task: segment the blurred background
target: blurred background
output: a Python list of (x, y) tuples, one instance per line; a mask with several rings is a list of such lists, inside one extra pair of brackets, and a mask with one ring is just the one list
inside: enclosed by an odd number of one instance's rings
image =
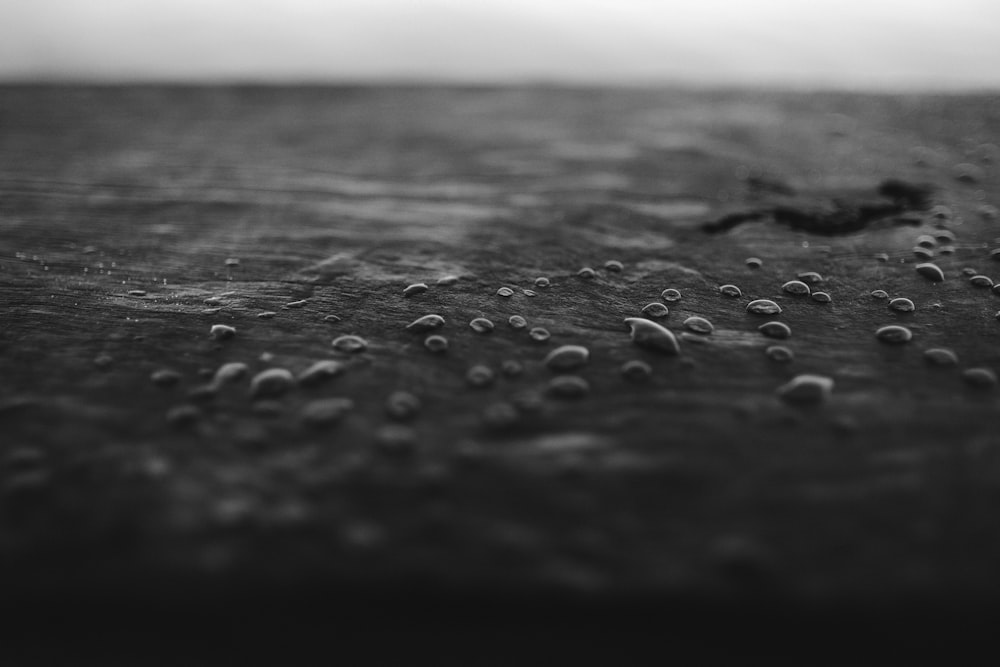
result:
[(622, 85), (694, 84), (705, 85), (768, 85), (797, 88), (821, 87), (899, 90), (939, 90), (994, 89), (1000, 84), (1000, 3), (995, 0), (701, 0), (679, 1), (627, 0), (207, 0), (0, 0), (0, 81), (392, 82), (543, 83)]

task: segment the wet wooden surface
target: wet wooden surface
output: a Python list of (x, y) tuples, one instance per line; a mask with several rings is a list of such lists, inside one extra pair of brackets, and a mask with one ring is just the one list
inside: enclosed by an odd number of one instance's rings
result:
[[(878, 96), (733, 92), (443, 89), (35, 88), (0, 88), (0, 491), (0, 554), (6, 579), (25, 588), (145, 591), (146, 601), (172, 599), (156, 581), (178, 591), (239, 581), (243, 591), (309, 588), (427, 586), (438, 592), (584, 594), (597, 601), (638, 594), (662, 601), (782, 600), (780, 606), (848, 604), (862, 608), (906, 596), (938, 602), (993, 601), (1000, 590), (1000, 451), (998, 391), (962, 382), (963, 368), (1000, 368), (1000, 297), (970, 285), (963, 267), (1000, 279), (996, 261), (1000, 101), (996, 96)], [(300, 372), (323, 358), (342, 360), (346, 372), (317, 386), (297, 387), (263, 407), (250, 399), (247, 377), (212, 394), (203, 387), (225, 361)], [(711, 319), (713, 335), (680, 337), (681, 356), (660, 356), (633, 345), (624, 322), (670, 286), (683, 293), (660, 322), (680, 336), (689, 315)], [(563, 343), (587, 346), (589, 395), (574, 400), (549, 395), (544, 356)], [(804, 372), (833, 378), (833, 395), (820, 406), (789, 406), (774, 392)], [(744, 306), (756, 297), (776, 300), (793, 335), (786, 342), (764, 338)], [(934, 284), (915, 272), (917, 237), (946, 229), (957, 238), (931, 248), (947, 279)], [(449, 351), (432, 355), (404, 325), (429, 312), (445, 317)], [(355, 406), (342, 420), (317, 428), (302, 420), (306, 404), (327, 397), (349, 397)], [(831, 304), (781, 292), (802, 271), (820, 272)], [(420, 397), (420, 413), (402, 423), (386, 414), (386, 399), (400, 389)], [(908, 345), (882, 345), (873, 333), (887, 324), (905, 324), (914, 334)], [(915, 301), (915, 313), (896, 313), (869, 294), (877, 288)], [(934, 346), (954, 349), (959, 366), (931, 368), (921, 354)], [(633, 358), (652, 365), (649, 382), (628, 383), (619, 368)], [(543, 344), (506, 324), (515, 313), (552, 334)], [(464, 374), (477, 363), (497, 371), (494, 385), (473, 389)], [(366, 352), (339, 354), (330, 340), (348, 333), (368, 340)], [(778, 342), (794, 350), (792, 363), (776, 363), (763, 350)], [(166, 415), (185, 404), (197, 408), (192, 422), (171, 426)], [(914, 200), (881, 187), (889, 178), (918, 186)], [(149, 377), (162, 368), (181, 373), (176, 387), (159, 387)], [(208, 335), (214, 323), (236, 327), (235, 338), (217, 342)], [(478, 316), (497, 324), (492, 334), (478, 335), (467, 324)], [(499, 373), (505, 359), (524, 365), (517, 378)], [(403, 288), (424, 281), (430, 290), (404, 299)], [(741, 287), (740, 299), (718, 293), (726, 282)], [(575, 275), (585, 265), (597, 270), (593, 281)], [(625, 264), (620, 274), (603, 268), (608, 259)], [(513, 406), (513, 424), (494, 423)]]

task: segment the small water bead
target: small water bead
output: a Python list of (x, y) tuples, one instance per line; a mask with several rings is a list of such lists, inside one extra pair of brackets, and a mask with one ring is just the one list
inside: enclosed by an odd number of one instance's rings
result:
[(656, 323), (644, 318), (625, 318), (624, 323), (630, 327), (630, 335), (632, 342), (638, 346), (658, 352), (671, 355), (680, 355), (679, 343), (672, 332)]
[(429, 288), (427, 284), (423, 283), (414, 283), (404, 288), (403, 293), (403, 297), (409, 297), (417, 295), (427, 291)]
[(798, 280), (811, 285), (820, 284), (824, 282), (823, 276), (817, 272), (810, 271), (808, 272), (804, 272), (797, 275)]
[(983, 275), (975, 275), (969, 278), (969, 283), (975, 287), (986, 288), (992, 288), (994, 284), (993, 280), (987, 276)]
[(791, 337), (791, 331), (790, 327), (782, 322), (772, 321), (763, 324), (758, 327), (758, 331), (765, 336), (780, 339), (785, 339)]
[(248, 374), (249, 368), (247, 364), (240, 362), (229, 362), (219, 367), (216, 371), (213, 377), (212, 384), (218, 386), (231, 383), (243, 377)]
[(749, 313), (761, 315), (773, 315), (780, 314), (782, 310), (779, 305), (773, 301), (765, 299), (759, 299), (750, 302), (746, 307), (746, 311)]
[(917, 237), (916, 241), (916, 245), (921, 247), (928, 248), (932, 248), (937, 245), (937, 239), (933, 236), (926, 234), (924, 234)]
[(226, 340), (234, 337), (236, 333), (236, 329), (232, 326), (221, 324), (216, 324), (211, 326), (210, 331), (210, 336), (216, 340)]
[(987, 389), (992, 388), (997, 385), (998, 381), (997, 375), (992, 369), (979, 367), (965, 369), (962, 373), (962, 379), (971, 386), (980, 389)]
[(689, 330), (696, 333), (706, 335), (713, 333), (714, 327), (712, 323), (705, 318), (698, 316), (693, 316), (688, 318), (683, 322), (683, 326)]
[(665, 301), (670, 302), (674, 302), (678, 301), (682, 298), (680, 293), (677, 289), (671, 288), (666, 288), (661, 294), (661, 298)]
[(745, 264), (752, 269), (757, 269), (761, 268), (762, 264), (762, 259), (755, 257), (750, 257), (745, 260)]
[(619, 273), (624, 270), (624, 266), (622, 262), (615, 260), (610, 260), (604, 263), (604, 268), (611, 272)]
[(777, 393), (780, 398), (788, 403), (804, 405), (821, 403), (827, 400), (832, 392), (834, 382), (830, 377), (810, 374), (804, 374), (795, 377), (790, 381), (777, 389)]
[(550, 286), (550, 280), (546, 277), (539, 277), (534, 280), (534, 285), (539, 288), (546, 288)]
[(956, 235), (951, 230), (945, 229), (941, 229), (934, 231), (933, 238), (940, 242), (948, 243), (952, 243), (956, 241)]
[(532, 298), (537, 296), (537, 293), (532, 290), (528, 289), (525, 289), (521, 292), (526, 296)]
[(257, 314), (256, 317), (262, 319), (271, 319), (275, 317), (277, 313), (273, 311), (264, 311)]
[(742, 296), (742, 292), (737, 286), (730, 284), (727, 284), (720, 286), (719, 290), (722, 295), (732, 298), (737, 298)]
[(658, 318), (662, 318), (667, 316), (670, 310), (664, 304), (657, 302), (653, 302), (648, 304), (641, 309), (641, 313), (647, 317)]
[(492, 369), (484, 365), (475, 365), (468, 370), (466, 374), (466, 380), (468, 384), (474, 387), (479, 388), (487, 387), (493, 384), (495, 380), (495, 374)]
[(307, 299), (298, 300), (286, 303), (283, 307), (285, 309), (299, 309), (304, 307), (307, 303)]
[(794, 353), (790, 348), (780, 345), (774, 345), (766, 348), (765, 353), (768, 358), (776, 362), (785, 363), (792, 361), (794, 358)]
[(389, 395), (386, 401), (385, 409), (387, 413), (391, 418), (400, 420), (411, 419), (417, 415), (421, 408), (421, 401), (417, 396), (407, 391), (396, 391)]
[(958, 364), (958, 357), (952, 350), (945, 348), (933, 348), (925, 350), (923, 354), (925, 361), (930, 364), (936, 366), (954, 366)]
[(298, 383), (303, 386), (314, 386), (343, 373), (346, 367), (343, 363), (333, 360), (320, 360), (311, 365), (299, 374), (298, 379)]
[(139, 297), (143, 297), (147, 295), (147, 290), (133, 289), (135, 290), (129, 290), (127, 294), (130, 296)]
[(431, 335), (426, 338), (424, 342), (425, 348), (434, 353), (442, 353), (448, 350), (449, 345), (448, 341), (444, 336), (438, 335)]
[(879, 289), (875, 289), (870, 294), (873, 298), (878, 299), (888, 299), (889, 295), (886, 291)]
[(950, 255), (955, 253), (956, 247), (952, 245), (942, 245), (938, 250), (939, 255)]
[(505, 298), (511, 298), (514, 294), (514, 290), (508, 287), (504, 286), (498, 289), (496, 293), (499, 296)]
[(551, 335), (547, 329), (540, 327), (534, 327), (529, 332), (529, 336), (533, 341), (540, 342), (544, 342), (549, 340)]
[(439, 286), (450, 286), (455, 285), (459, 281), (459, 277), (455, 275), (447, 275), (438, 279), (435, 283)]
[(180, 381), (182, 375), (178, 372), (170, 369), (160, 369), (151, 374), (150, 379), (153, 384), (162, 387), (167, 387), (175, 385)]
[(936, 264), (930, 263), (924, 263), (916, 265), (915, 269), (920, 275), (933, 282), (942, 282), (945, 278), (943, 271)]
[(584, 279), (593, 279), (596, 277), (596, 273), (593, 268), (587, 267), (583, 267), (577, 272), (577, 276)]
[(333, 397), (313, 400), (305, 404), (301, 410), (300, 415), (304, 423), (314, 427), (325, 426), (341, 421), (345, 415), (354, 409), (354, 401), (347, 398)]
[(508, 377), (516, 377), (521, 375), (524, 369), (522, 364), (516, 360), (504, 360), (501, 364), (501, 372)]
[(888, 307), (893, 310), (900, 312), (915, 312), (915, 306), (911, 299), (901, 297), (892, 299), (888, 304)]
[(484, 426), (491, 430), (497, 431), (501, 431), (509, 429), (518, 424), (520, 420), (520, 414), (515, 406), (510, 403), (504, 402), (498, 402), (490, 405), (485, 408), (482, 414), (482, 421)]
[(793, 280), (787, 282), (782, 285), (782, 290), (787, 293), (796, 296), (804, 296), (808, 295), (812, 292), (806, 283), (799, 280)]
[(547, 355), (544, 361), (545, 366), (554, 371), (570, 371), (575, 370), (587, 364), (589, 360), (589, 350), (585, 347), (577, 345), (564, 345), (553, 350)]
[(367, 341), (359, 336), (353, 335), (344, 335), (336, 338), (331, 343), (334, 349), (340, 352), (349, 353), (358, 353), (367, 349), (368, 345)]
[(888, 262), (890, 258), (887, 253), (877, 253), (873, 256), (877, 261), (884, 262)]
[(624, 363), (621, 367), (620, 372), (624, 379), (630, 382), (639, 383), (648, 381), (652, 376), (653, 371), (651, 366), (647, 362), (640, 360), (631, 360)]
[(259, 373), (252, 378), (250, 385), (250, 395), (255, 398), (262, 397), (271, 397), (281, 395), (285, 393), (293, 387), (294, 379), (290, 371), (283, 368), (272, 368)]
[(898, 325), (889, 325), (879, 328), (876, 332), (877, 339), (884, 343), (893, 344), (901, 344), (909, 342), (912, 338), (912, 332), (906, 327)]
[(518, 330), (526, 328), (527, 322), (523, 316), (517, 315), (512, 315), (508, 320), (509, 326), (513, 328)]
[(828, 293), (824, 292), (813, 292), (810, 297), (815, 301), (819, 303), (829, 303), (832, 301), (832, 297)]
[(166, 420), (169, 425), (176, 427), (188, 426), (200, 420), (203, 414), (200, 408), (196, 406), (188, 404), (184, 404), (173, 407), (166, 412)]
[(572, 399), (581, 398), (585, 396), (589, 393), (590, 389), (589, 383), (583, 378), (575, 375), (560, 375), (551, 379), (548, 384), (546, 390), (549, 395), (560, 398), (568, 398)]
[(487, 334), (492, 332), (495, 327), (494, 323), (488, 319), (484, 318), (475, 318), (470, 321), (469, 325), (472, 330), (479, 334)]
[(421, 333), (437, 329), (444, 326), (445, 322), (444, 318), (436, 314), (428, 314), (415, 320), (406, 326), (406, 330), (416, 333)]
[(231, 268), (240, 266), (240, 259), (236, 258), (227, 258), (224, 263), (224, 265)]

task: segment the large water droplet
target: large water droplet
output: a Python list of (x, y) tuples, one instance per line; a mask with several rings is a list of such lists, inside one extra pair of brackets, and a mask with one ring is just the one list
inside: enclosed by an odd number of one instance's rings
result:
[(888, 304), (888, 307), (893, 310), (900, 312), (912, 312), (915, 310), (915, 306), (911, 299), (901, 297), (892, 299)]
[(368, 345), (367, 341), (359, 336), (353, 335), (344, 335), (333, 339), (332, 344), (333, 348), (338, 351), (348, 353), (357, 353), (366, 350)]
[(333, 360), (320, 360), (311, 365), (299, 374), (298, 379), (299, 384), (305, 386), (312, 386), (334, 377), (340, 374), (344, 371), (345, 367), (343, 363)]
[(994, 284), (993, 280), (987, 276), (983, 275), (975, 275), (969, 278), (969, 283), (975, 287), (988, 288), (992, 288)]
[(671, 288), (666, 288), (661, 294), (661, 298), (665, 301), (670, 302), (674, 302), (679, 301), (682, 297), (681, 293), (677, 289)]
[(276, 396), (286, 393), (292, 386), (294, 381), (291, 372), (283, 368), (272, 368), (261, 372), (254, 376), (250, 384), (250, 394), (253, 398)]
[(912, 333), (908, 328), (898, 325), (889, 325), (879, 328), (876, 332), (876, 337), (882, 342), (890, 344), (901, 344), (909, 342), (912, 338)]
[(427, 291), (430, 288), (424, 283), (414, 283), (406, 287), (403, 291), (403, 297), (409, 297), (417, 295)]
[(226, 340), (234, 337), (236, 333), (236, 329), (232, 326), (221, 324), (216, 324), (211, 326), (210, 331), (210, 336), (216, 340)]
[(932, 348), (925, 350), (923, 355), (926, 362), (935, 366), (955, 366), (958, 362), (958, 358), (955, 352), (946, 348)]
[(774, 301), (763, 299), (760, 299), (749, 302), (745, 310), (749, 313), (761, 315), (774, 315), (779, 314), (783, 311)]
[(657, 302), (653, 302), (648, 304), (641, 309), (641, 313), (647, 317), (656, 318), (661, 318), (667, 316), (669, 312), (668, 308), (664, 304)]
[(570, 371), (575, 370), (587, 364), (589, 357), (589, 350), (585, 347), (577, 345), (565, 345), (552, 350), (545, 358), (544, 363), (550, 370), (557, 371)]
[(782, 290), (787, 293), (797, 296), (804, 296), (809, 295), (811, 290), (807, 284), (799, 280), (791, 280), (782, 285)]
[(475, 318), (469, 322), (470, 328), (477, 333), (482, 334), (490, 333), (494, 330), (495, 326), (492, 321), (485, 318)]
[(547, 387), (547, 393), (552, 396), (560, 398), (569, 398), (573, 399), (585, 397), (590, 391), (589, 383), (584, 378), (574, 375), (559, 375), (550, 380)]
[(945, 277), (943, 271), (936, 264), (930, 263), (923, 263), (918, 265), (914, 268), (920, 275), (933, 282), (942, 282)]
[(433, 330), (444, 326), (445, 322), (444, 318), (439, 315), (433, 314), (428, 314), (415, 320), (406, 326), (406, 330), (416, 333), (421, 333)]
[(714, 331), (714, 327), (710, 321), (705, 318), (698, 316), (693, 316), (688, 318), (683, 322), (683, 326), (689, 330), (699, 334), (707, 335), (712, 333)]
[(431, 335), (426, 338), (423, 345), (430, 351), (436, 353), (442, 353), (448, 350), (449, 345), (448, 341), (444, 336), (438, 335)]
[(780, 339), (785, 339), (791, 337), (791, 332), (790, 327), (782, 322), (772, 321), (763, 324), (758, 327), (758, 330), (765, 336)]
[(824, 376), (809, 374), (804, 374), (795, 377), (790, 381), (777, 389), (777, 393), (781, 399), (789, 403), (798, 404), (814, 404), (822, 402), (828, 399), (835, 384), (831, 378)]
[(680, 347), (673, 333), (660, 325), (647, 319), (641, 318), (627, 318), (624, 323), (629, 326), (631, 339), (638, 346), (655, 351), (671, 355), (680, 355)]
[(742, 296), (742, 292), (737, 286), (730, 284), (727, 284), (720, 286), (719, 290), (722, 295), (732, 298), (736, 298)]

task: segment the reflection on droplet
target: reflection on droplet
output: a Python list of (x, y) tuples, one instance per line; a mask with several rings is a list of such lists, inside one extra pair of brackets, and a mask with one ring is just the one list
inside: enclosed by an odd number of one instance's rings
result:
[(981, 389), (987, 389), (992, 388), (997, 385), (998, 381), (997, 375), (992, 369), (980, 367), (966, 369), (962, 373), (962, 379), (970, 386)]
[(534, 327), (529, 332), (529, 336), (533, 341), (540, 342), (544, 342), (550, 339), (550, 334), (548, 330), (544, 328), (540, 327)]
[(942, 282), (945, 278), (943, 271), (936, 264), (930, 263), (923, 263), (918, 265), (914, 268), (920, 275), (933, 282)]
[(688, 318), (683, 322), (683, 326), (689, 330), (696, 333), (706, 335), (710, 334), (714, 331), (714, 327), (710, 321), (705, 318), (698, 316), (693, 316)]
[(299, 384), (305, 386), (312, 386), (334, 377), (342, 373), (345, 368), (344, 364), (338, 361), (332, 360), (320, 360), (311, 365), (299, 374), (298, 379)]
[(525, 318), (519, 315), (512, 315), (508, 320), (508, 324), (515, 329), (522, 329), (526, 328), (527, 324)]
[(426, 338), (423, 345), (430, 351), (436, 353), (441, 353), (446, 351), (449, 346), (448, 340), (444, 336), (438, 335), (431, 335)]
[(809, 374), (804, 374), (795, 377), (790, 381), (777, 389), (777, 393), (781, 399), (789, 403), (798, 404), (814, 404), (822, 402), (828, 399), (835, 384), (831, 378), (824, 376)]
[(819, 303), (829, 303), (832, 301), (832, 297), (828, 293), (820, 291), (821, 292), (813, 292), (811, 295), (811, 299)]
[(876, 337), (882, 342), (890, 344), (900, 344), (908, 342), (912, 339), (912, 333), (908, 328), (898, 325), (889, 325), (879, 328), (876, 332)]
[(675, 302), (681, 300), (681, 293), (677, 289), (671, 288), (667, 288), (661, 293), (661, 297), (664, 301), (671, 302)]
[(410, 419), (416, 416), (421, 407), (421, 400), (415, 395), (406, 391), (395, 391), (387, 398), (385, 406), (386, 412), (391, 418), (401, 420)]
[(992, 288), (994, 284), (993, 280), (987, 276), (983, 275), (974, 275), (969, 279), (969, 283), (975, 287), (988, 288)]
[(680, 355), (680, 347), (673, 333), (660, 325), (647, 319), (641, 318), (627, 318), (623, 321), (630, 329), (631, 340), (638, 346), (655, 351), (671, 355)]
[(889, 294), (885, 291), (880, 289), (876, 289), (870, 293), (873, 298), (878, 299), (888, 299)]
[(469, 385), (477, 388), (481, 388), (489, 386), (493, 384), (495, 380), (495, 374), (493, 370), (484, 365), (475, 365), (468, 370), (466, 374), (466, 380)]
[(444, 318), (439, 315), (434, 314), (430, 314), (421, 317), (415, 320), (406, 326), (406, 330), (416, 333), (421, 333), (433, 330), (442, 327), (445, 323)]
[(955, 352), (946, 348), (932, 348), (925, 350), (923, 355), (926, 362), (932, 365), (939, 366), (955, 366), (959, 362)]
[(221, 324), (214, 324), (210, 329), (210, 336), (216, 340), (224, 340), (232, 338), (236, 333), (236, 329), (232, 326)]
[(797, 296), (802, 296), (809, 295), (811, 290), (807, 284), (799, 280), (791, 280), (782, 285), (782, 290), (787, 293)]
[(774, 301), (763, 299), (760, 299), (749, 302), (745, 310), (749, 313), (761, 315), (774, 315), (779, 314), (783, 311)]
[(482, 334), (490, 333), (494, 330), (495, 326), (492, 321), (482, 317), (478, 318), (474, 318), (469, 324), (470, 328), (477, 333)]
[(647, 362), (640, 360), (631, 360), (624, 363), (621, 367), (620, 372), (624, 379), (630, 382), (640, 383), (648, 381), (652, 375), (652, 368)]
[(577, 345), (563, 345), (551, 351), (545, 358), (544, 363), (550, 370), (559, 371), (568, 371), (575, 370), (587, 364), (589, 357), (589, 350), (585, 347)]
[(593, 279), (596, 277), (596, 273), (593, 268), (587, 267), (583, 267), (577, 272), (577, 276), (581, 278), (588, 279)]
[(901, 297), (892, 299), (888, 304), (888, 307), (893, 310), (901, 312), (912, 312), (915, 310), (915, 306), (911, 299)]
[(668, 308), (664, 304), (657, 302), (653, 302), (648, 304), (641, 309), (641, 313), (647, 317), (660, 318), (667, 316), (669, 312)]
[(794, 358), (794, 354), (792, 350), (787, 347), (780, 345), (766, 347), (765, 352), (767, 357), (774, 361), (784, 363), (792, 361)]
[(608, 260), (604, 265), (605, 269), (611, 272), (619, 273), (623, 271), (624, 267), (623, 263), (619, 261), (615, 260)]
[(272, 368), (261, 372), (254, 376), (250, 384), (250, 394), (253, 398), (276, 396), (286, 393), (293, 386), (293, 376), (289, 370), (282, 368)]
[(300, 413), (303, 422), (314, 427), (326, 426), (338, 422), (354, 408), (354, 403), (350, 398), (327, 398), (312, 400), (304, 405)]
[(511, 298), (514, 294), (514, 290), (508, 287), (504, 286), (498, 289), (496, 293), (499, 296), (505, 298)]
[(427, 291), (430, 288), (424, 283), (414, 283), (406, 287), (403, 291), (403, 297), (409, 297), (420, 294)]
[(552, 396), (560, 398), (581, 398), (587, 395), (590, 390), (589, 384), (584, 378), (573, 375), (560, 375), (551, 379), (547, 386), (547, 393)]
[(742, 296), (742, 292), (737, 286), (730, 284), (727, 284), (720, 286), (719, 290), (721, 294), (728, 297), (735, 298)]
[(791, 332), (790, 327), (782, 322), (772, 321), (763, 324), (758, 327), (758, 330), (765, 336), (780, 339), (785, 339), (791, 336)]

